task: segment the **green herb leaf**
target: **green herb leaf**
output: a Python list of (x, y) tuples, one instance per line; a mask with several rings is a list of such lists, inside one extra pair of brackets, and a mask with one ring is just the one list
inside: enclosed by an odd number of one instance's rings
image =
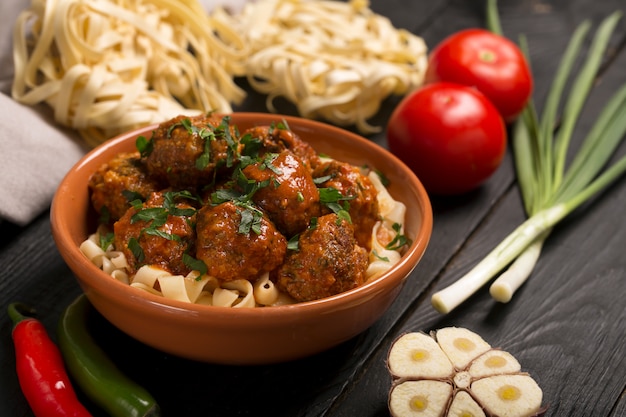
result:
[(141, 199), (137, 199), (129, 202), (129, 203), (132, 207), (133, 208), (138, 211), (143, 209), (143, 202)]
[(131, 218), (131, 224), (135, 223), (138, 221), (152, 222), (157, 224), (160, 226), (166, 223), (168, 213), (166, 209), (162, 207), (152, 207), (148, 208), (144, 208), (134, 214)]
[(128, 190), (124, 190), (123, 189), (122, 194), (126, 199), (129, 203), (135, 201), (143, 201), (144, 197), (139, 193), (135, 191)]
[(254, 138), (251, 134), (247, 133), (239, 140), (244, 146), (242, 152), (242, 156), (248, 156), (251, 160), (255, 160), (259, 155), (260, 150), (261, 150), (263, 145), (262, 141), (258, 138)]
[(313, 179), (313, 181), (316, 185), (320, 185), (328, 181), (334, 177), (331, 175), (327, 175), (325, 176), (318, 177)]
[(241, 193), (231, 188), (227, 188), (223, 189), (219, 189), (211, 194), (211, 202), (216, 205), (229, 201), (236, 201), (241, 197)]
[(100, 248), (104, 251), (106, 251), (109, 246), (113, 244), (115, 236), (113, 232), (109, 232), (109, 233), (99, 235), (99, 244)]
[(195, 280), (200, 280), (203, 275), (207, 274), (208, 268), (205, 262), (201, 260), (195, 258), (187, 253), (184, 253), (182, 257), (183, 262), (186, 266), (192, 270), (197, 271), (201, 274)]
[(203, 128), (198, 131), (198, 135), (204, 140), (203, 152), (196, 160), (195, 165), (198, 170), (204, 170), (209, 164), (211, 160), (211, 142), (215, 140), (215, 135), (212, 129), (207, 128)]
[(326, 188), (319, 188), (320, 202), (324, 204), (337, 203), (337, 202), (346, 199), (337, 189), (330, 187)]
[(144, 228), (144, 233), (148, 235), (151, 235), (160, 237), (167, 240), (180, 242), (181, 240), (180, 236), (179, 236), (175, 234), (167, 233), (157, 229), (150, 227), (145, 229)]
[(405, 235), (401, 234), (402, 225), (398, 223), (395, 223), (391, 226), (396, 233), (393, 240), (384, 247), (389, 250), (398, 250), (405, 245), (410, 246), (412, 242), (411, 239), (407, 238)]
[(228, 115), (222, 118), (219, 126), (213, 130), (216, 136), (217, 137), (222, 138), (226, 141), (227, 145), (227, 156), (226, 167), (232, 167), (235, 161), (239, 159), (239, 142), (234, 139), (231, 133), (230, 126), (230, 121), (231, 119)]
[(141, 135), (139, 136), (138, 136), (135, 142), (136, 147), (142, 157), (146, 157), (150, 155), (152, 153), (154, 145), (152, 139), (148, 140), (145, 136)]
[(144, 252), (137, 239), (133, 237), (129, 239), (128, 244), (128, 248), (131, 252), (135, 258), (138, 263), (141, 264), (145, 260), (145, 256)]
[(274, 174), (278, 175), (282, 175), (282, 171), (273, 164), (273, 162), (278, 156), (278, 154), (274, 153), (269, 153), (265, 154), (261, 163), (259, 167), (261, 169), (267, 169), (271, 170)]
[(300, 235), (298, 234), (293, 236), (288, 240), (287, 244), (287, 248), (288, 250), (297, 251), (299, 250), (299, 239)]
[(281, 120), (283, 121), (277, 123), (273, 121), (270, 125), (268, 134), (272, 135), (273, 134), (275, 130), (283, 130), (290, 131), (290, 127), (285, 119)]
[(106, 206), (102, 206), (100, 210), (98, 221), (99, 224), (108, 225), (111, 219), (111, 217), (110, 210)]
[(337, 225), (340, 225), (342, 221), (345, 221), (352, 224), (351, 217), (348, 211), (343, 209), (336, 212), (338, 218), (337, 221)]
[(372, 250), (372, 254), (378, 259), (385, 262), (389, 262), (389, 258), (388, 257), (384, 257), (379, 255), (376, 250)]
[(251, 205), (240, 205), (241, 209), (239, 212), (241, 219), (238, 230), (238, 233), (246, 235), (250, 233), (251, 231), (258, 235), (261, 234), (262, 218), (263, 217), (262, 212)]

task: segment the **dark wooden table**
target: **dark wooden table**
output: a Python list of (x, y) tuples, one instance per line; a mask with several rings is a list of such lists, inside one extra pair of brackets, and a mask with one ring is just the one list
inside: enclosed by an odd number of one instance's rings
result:
[[(136, 342), (103, 321), (95, 321), (93, 332), (124, 371), (148, 388), (161, 404), (164, 416), (388, 416), (386, 404), (390, 380), (384, 363), (392, 339), (407, 331), (427, 331), (451, 325), (470, 328), (492, 345), (510, 351), (542, 387), (548, 416), (626, 416), (626, 182), (622, 179), (566, 220), (551, 235), (533, 275), (508, 305), (493, 302), (485, 288), (448, 316), (441, 316), (430, 307), (430, 295), (460, 277), (524, 218), (510, 153), (498, 172), (479, 190), (462, 197), (443, 199), (433, 198), (434, 230), (428, 250), (390, 310), (366, 332), (331, 350), (307, 359), (271, 366), (240, 367), (207, 365), (169, 356)], [(44, 324), (53, 334), (60, 312), (81, 291), (57, 252), (50, 233), (48, 213), (43, 214), (24, 229), (7, 223), (0, 224), (0, 296), (3, 312), (9, 302), (17, 299), (37, 306)], [(540, 108), (558, 61), (575, 27), (585, 18), (596, 23), (618, 8), (626, 12), (625, 0), (501, 0), (500, 11), (505, 34), (514, 39), (523, 32), (528, 38), (536, 84), (535, 99)], [(430, 48), (453, 31), (484, 24), (483, 1), (372, 0), (371, 7), (400, 26), (423, 36)], [(611, 54), (580, 120), (574, 140), (580, 140), (611, 93), (626, 80), (626, 24), (621, 22), (611, 42)], [(10, 417), (32, 415), (17, 383), (10, 322), (4, 313), (0, 315), (0, 415)], [(263, 110), (263, 99), (252, 93), (242, 108), (248, 110)], [(388, 100), (376, 121), (384, 123), (397, 100)], [(370, 139), (385, 146), (384, 133)], [(619, 153), (626, 153), (624, 144)]]

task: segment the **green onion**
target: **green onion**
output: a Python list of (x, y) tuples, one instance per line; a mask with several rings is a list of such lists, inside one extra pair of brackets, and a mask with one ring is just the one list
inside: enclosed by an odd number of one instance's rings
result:
[[(540, 119), (531, 100), (513, 127), (512, 142), (517, 178), (528, 219), (519, 226), (470, 271), (450, 286), (434, 294), (431, 301), (434, 308), (441, 313), (448, 313), (467, 299), (496, 275), (501, 274), (491, 285), (490, 294), (497, 301), (507, 303), (531, 274), (540, 255), (543, 244), (558, 223), (592, 197), (611, 184), (626, 172), (626, 155), (607, 168), (609, 160), (626, 135), (626, 85), (622, 86), (608, 102), (583, 141), (571, 163), (565, 166), (571, 139), (584, 104), (596, 78), (609, 41), (622, 13), (615, 12), (602, 21), (595, 34), (587, 56), (580, 70), (572, 82), (570, 91), (563, 105), (559, 128), (555, 129), (558, 111), (571, 70), (580, 54), (581, 47), (591, 26), (589, 22), (583, 22), (575, 31), (557, 69)], [(488, 0), (487, 23), (492, 31), (501, 34), (495, 0)], [(523, 36), (519, 42), (523, 50), (527, 49)]]

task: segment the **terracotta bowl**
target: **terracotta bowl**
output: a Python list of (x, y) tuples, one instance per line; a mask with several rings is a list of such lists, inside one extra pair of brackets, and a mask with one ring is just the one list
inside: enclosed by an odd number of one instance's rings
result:
[(112, 279), (90, 262), (79, 250), (79, 244), (96, 229), (95, 214), (90, 205), (88, 179), (97, 168), (119, 152), (134, 150), (136, 137), (141, 134), (149, 138), (155, 125), (124, 134), (96, 148), (79, 161), (69, 172), (60, 184), (52, 203), (51, 216), (52, 233), (60, 253), (73, 272), (89, 300), (108, 321), (132, 337), (148, 345), (173, 355), (206, 362), (226, 364), (263, 364), (287, 361), (318, 353), (346, 341), (367, 329), (388, 309), (401, 290), (406, 279), (420, 261), (430, 238), (433, 224), (430, 201), (421, 183), (408, 167), (386, 150), (368, 140), (350, 132), (325, 124), (294, 117), (257, 113), (237, 113), (232, 115), (232, 123), (242, 130), (248, 127), (286, 120), (290, 128), (320, 152), (357, 165), (368, 165), (381, 171), (390, 181), (389, 190), (393, 197), (405, 203), (407, 207), (405, 233), (413, 242), (398, 264), (380, 278), (350, 291), (324, 299), (287, 306), (242, 309), (196, 305), (161, 298)]

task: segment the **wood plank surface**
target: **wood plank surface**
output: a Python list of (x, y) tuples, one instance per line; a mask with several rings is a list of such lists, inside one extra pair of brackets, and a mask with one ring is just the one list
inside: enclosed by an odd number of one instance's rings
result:
[[(423, 260), (409, 278), (392, 308), (368, 330), (342, 345), (311, 358), (270, 366), (235, 367), (205, 364), (174, 357), (147, 347), (123, 334), (98, 316), (90, 321), (99, 341), (123, 371), (146, 387), (160, 402), (164, 416), (336, 416), (388, 416), (387, 397), (391, 381), (384, 362), (392, 340), (407, 331), (428, 331), (447, 326), (466, 327), (482, 335), (486, 341), (513, 354), (542, 387), (548, 416), (615, 417), (626, 415), (626, 358), (626, 181), (621, 180), (558, 226), (549, 238), (534, 274), (509, 304), (494, 303), (485, 288), (452, 313), (443, 317), (430, 307), (430, 295), (462, 276), (524, 218), (510, 153), (496, 174), (479, 190), (457, 198), (433, 198), (434, 226), (432, 239)], [(81, 291), (55, 249), (47, 212), (23, 229), (6, 223), (0, 225), (0, 294), (3, 309), (13, 299), (36, 305), (52, 335), (61, 311)], [(614, 10), (626, 10), (624, 0), (502, 0), (499, 5), (504, 33), (513, 39), (523, 33), (527, 37), (536, 84), (534, 96), (540, 109), (560, 57), (575, 27), (585, 18), (596, 24)], [(371, 0), (372, 9), (389, 17), (394, 24), (422, 36), (430, 47), (458, 29), (484, 25), (484, 2), (460, 0), (437, 1)], [(596, 86), (580, 120), (573, 144), (580, 142), (602, 106), (619, 85), (626, 83), (626, 22), (621, 22), (611, 43), (611, 58)], [(10, 323), (4, 314), (0, 316), (0, 416), (32, 416), (16, 381)], [(239, 109), (264, 111), (264, 97), (252, 93)], [(384, 125), (398, 99), (390, 99), (374, 121)], [(369, 138), (385, 147), (384, 132)], [(626, 155), (626, 146), (620, 146), (619, 155)], [(293, 114), (293, 109), (286, 105), (283, 112)]]
[[(433, 291), (451, 283), (474, 265), (525, 217), (516, 187), (508, 191), (477, 230), (469, 236), (462, 249), (442, 270), (427, 269), (440, 272), (441, 277), (434, 277), (434, 288), (416, 302), (398, 327), (392, 331), (346, 393), (328, 415), (360, 415), (377, 416), (388, 415), (385, 402), (387, 393), (380, 386), (391, 384), (385, 365), (386, 354), (393, 340), (401, 334), (410, 331), (427, 331), (447, 326), (467, 327), (483, 335), (490, 335), (489, 343), (513, 353), (520, 361), (524, 370), (530, 372), (544, 389), (545, 397), (550, 406), (546, 415), (559, 416), (623, 415), (612, 409), (625, 387), (625, 329), (626, 259), (622, 248), (626, 248), (626, 224), (624, 204), (626, 185), (623, 181), (610, 189), (610, 196), (602, 196), (584, 209), (590, 213), (578, 213), (557, 228), (547, 243), (537, 268), (531, 279), (508, 305), (493, 303), (485, 289), (456, 311), (444, 318), (433, 312), (428, 299)], [(593, 5), (573, 2), (533, 2), (501, 2), (502, 23), (508, 36), (525, 33), (529, 41), (533, 68), (537, 80), (535, 100), (543, 100), (556, 67), (555, 55), (560, 55), (576, 25), (587, 17), (596, 23), (618, 8), (618, 2), (601, 2)], [(626, 82), (626, 54), (620, 53), (601, 78), (586, 107), (573, 143), (579, 142), (616, 86)], [(432, 259), (433, 246), (446, 241), (440, 228), (455, 228), (458, 223), (439, 210), (435, 210), (435, 229), (429, 255)], [(444, 35), (446, 23), (440, 22), (422, 33), (427, 40), (432, 29), (434, 40)], [(625, 41), (623, 25), (612, 42), (616, 54)], [(626, 154), (626, 147), (622, 146), (618, 154)]]

